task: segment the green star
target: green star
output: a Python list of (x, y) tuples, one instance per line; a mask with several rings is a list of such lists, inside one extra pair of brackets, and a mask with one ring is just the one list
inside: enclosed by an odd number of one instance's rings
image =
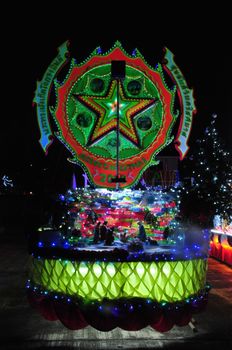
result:
[[(117, 81), (115, 80), (110, 83), (109, 90), (106, 96), (75, 95), (75, 97), (86, 106), (97, 114), (97, 118), (92, 132), (88, 141), (89, 146), (113, 130), (117, 130)], [(125, 96), (121, 83), (119, 81), (119, 130), (121, 134), (132, 142), (138, 147), (140, 147), (139, 139), (135, 128), (134, 119), (137, 115), (155, 103), (157, 99), (141, 98), (129, 98)]]

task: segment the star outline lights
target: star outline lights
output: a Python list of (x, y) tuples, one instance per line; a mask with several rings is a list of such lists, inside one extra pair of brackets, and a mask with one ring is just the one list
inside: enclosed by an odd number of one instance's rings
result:
[(111, 80), (108, 90), (105, 96), (78, 94), (73, 94), (74, 98), (96, 114), (96, 118), (88, 139), (86, 146), (90, 146), (94, 144), (103, 137), (110, 132), (117, 129), (117, 83), (119, 90), (119, 129), (121, 134), (139, 148), (141, 147), (140, 140), (135, 127), (134, 118), (142, 112), (155, 105), (158, 99), (156, 98), (126, 97), (121, 81)]

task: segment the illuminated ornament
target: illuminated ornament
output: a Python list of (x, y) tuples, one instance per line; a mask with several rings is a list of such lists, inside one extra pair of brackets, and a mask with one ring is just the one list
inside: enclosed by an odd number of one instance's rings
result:
[[(125, 182), (121, 183), (121, 187), (131, 187), (139, 181), (144, 171), (152, 165), (157, 164), (156, 155), (173, 140), (172, 131), (178, 117), (181, 119), (175, 143), (182, 160), (188, 151), (187, 143), (191, 128), (193, 114), (195, 109), (192, 92), (188, 87), (179, 69), (174, 62), (172, 53), (166, 48), (165, 53), (165, 63), (157, 64), (155, 69), (148, 65), (138, 50), (134, 50), (132, 56), (126, 53), (118, 41), (109, 52), (102, 54), (98, 47), (85, 62), (77, 65), (73, 58), (70, 62), (70, 66), (65, 78), (60, 79), (61, 70), (67, 63), (68, 50), (66, 41), (59, 49), (59, 53), (47, 70), (42, 81), (38, 83), (34, 101), (37, 106), (38, 121), (41, 133), (40, 143), (46, 153), (51, 141), (53, 134), (66, 146), (73, 156), (70, 161), (80, 165), (85, 170), (91, 183), (98, 187), (117, 188), (117, 184), (112, 180), (115, 176), (125, 178)], [(112, 63), (116, 61), (125, 63), (125, 76), (116, 78), (112, 73)], [(52, 133), (50, 120), (51, 116), (55, 122), (59, 131)], [(51, 95), (55, 89), (56, 100), (55, 105)], [(167, 82), (171, 77), (172, 85), (168, 86)]]
[(5, 175), (2, 177), (3, 185), (6, 187), (13, 187), (13, 181), (10, 179), (9, 178), (7, 175)]
[[(77, 96), (77, 99), (87, 105), (91, 110), (99, 112), (99, 117), (97, 118), (93, 127), (93, 132), (89, 135), (89, 139), (86, 144), (89, 146), (94, 143), (105, 135), (109, 134), (112, 131), (116, 131), (117, 125), (117, 116), (116, 112), (117, 106), (117, 102), (116, 91), (117, 89), (115, 80), (110, 85), (108, 96), (101, 97)], [(154, 104), (155, 99), (139, 99), (131, 98), (127, 99), (123, 94), (122, 87), (120, 83), (119, 90), (120, 95), (119, 100), (119, 124), (120, 132), (124, 139), (135, 143), (138, 149), (140, 146), (140, 141), (137, 134), (133, 120), (142, 111)], [(86, 127), (90, 126), (90, 123), (82, 118), (77, 120), (77, 123), (81, 126)], [(115, 149), (116, 144), (112, 144)]]
[(72, 188), (74, 191), (77, 187), (76, 178), (75, 174), (73, 174), (72, 181)]
[(86, 188), (88, 185), (88, 178), (86, 174), (82, 174), (82, 175), (84, 178), (84, 187)]

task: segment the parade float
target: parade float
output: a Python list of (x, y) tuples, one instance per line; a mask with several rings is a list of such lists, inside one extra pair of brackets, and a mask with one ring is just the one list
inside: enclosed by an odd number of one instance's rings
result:
[(232, 222), (230, 217), (230, 219), (226, 219), (219, 215), (215, 215), (213, 221), (214, 227), (211, 231), (210, 248), (210, 256), (217, 259), (218, 260), (223, 262), (230, 266), (232, 266)]
[[(29, 302), (48, 320), (60, 320), (67, 328), (75, 330), (90, 325), (101, 331), (109, 331), (117, 327), (128, 330), (140, 330), (148, 325), (161, 332), (167, 331), (175, 325), (183, 326), (189, 323), (193, 314), (202, 311), (207, 303), (209, 287), (206, 282), (208, 247), (207, 234), (195, 235), (182, 226), (179, 210), (178, 184), (165, 188), (161, 186), (150, 187), (143, 183), (143, 189), (137, 186), (147, 168), (157, 165), (156, 155), (174, 140), (173, 133), (179, 120), (175, 145), (182, 161), (188, 150), (188, 143), (195, 106), (192, 91), (188, 87), (181, 72), (175, 63), (173, 55), (166, 47), (163, 61), (154, 68), (147, 63), (137, 49), (129, 56), (118, 41), (109, 52), (103, 53), (99, 47), (81, 64), (70, 58), (67, 41), (59, 49), (58, 54), (48, 68), (42, 80), (38, 82), (34, 100), (41, 134), (40, 143), (46, 153), (55, 136), (67, 147), (71, 154), (69, 161), (82, 167), (87, 176), (90, 185), (80, 188), (73, 188), (58, 197), (62, 207), (62, 215), (56, 223), (39, 228), (30, 247), (30, 278), (27, 284)], [(108, 229), (113, 229), (112, 241), (96, 237), (95, 229), (98, 222), (101, 227), (106, 222)], [(146, 233), (145, 239), (140, 239), (139, 228), (142, 224)], [(60, 75), (64, 68), (67, 75)]]

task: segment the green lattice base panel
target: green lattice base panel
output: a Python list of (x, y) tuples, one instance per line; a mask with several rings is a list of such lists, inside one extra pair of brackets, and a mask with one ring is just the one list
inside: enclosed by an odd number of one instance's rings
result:
[(91, 301), (107, 299), (110, 300), (124, 298), (144, 298), (153, 300), (157, 302), (174, 302), (186, 299), (204, 289), (206, 283), (207, 259), (200, 259), (180, 261), (138, 262), (82, 262), (65, 260), (45, 259), (38, 259), (31, 257), (30, 268), (30, 277), (31, 283), (49, 292), (54, 292)]

